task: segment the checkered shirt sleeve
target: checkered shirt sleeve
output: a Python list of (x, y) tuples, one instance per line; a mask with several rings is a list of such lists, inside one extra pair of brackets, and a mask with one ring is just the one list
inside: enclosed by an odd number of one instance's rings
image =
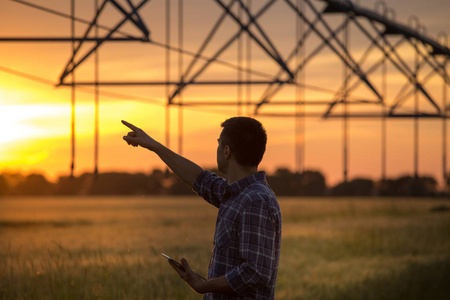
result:
[(225, 179), (220, 177), (213, 173), (205, 170), (199, 175), (195, 183), (193, 188), (195, 192), (204, 199), (211, 204), (217, 207), (219, 207), (224, 198), (227, 193), (226, 193), (228, 185)]

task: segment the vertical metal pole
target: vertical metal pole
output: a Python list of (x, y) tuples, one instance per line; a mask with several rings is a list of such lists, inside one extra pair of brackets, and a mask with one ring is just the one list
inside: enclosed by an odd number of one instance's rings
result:
[[(447, 169), (447, 86), (445, 78), (443, 78), (443, 113), (442, 132), (443, 136), (442, 147), (443, 155), (442, 153), (443, 173), (443, 183), (445, 188), (445, 186), (448, 178)], [(446, 67), (448, 59), (446, 59), (443, 65), (444, 70), (445, 72), (443, 73), (447, 74), (446, 69)]]
[(167, 102), (165, 109), (165, 131), (166, 147), (170, 148), (170, 106)]
[(387, 98), (387, 71), (386, 60), (383, 60), (382, 69), (382, 89), (383, 99), (382, 108), (381, 131), (381, 178), (383, 182), (386, 180), (386, 170), (387, 152), (386, 154), (387, 146), (387, 139), (386, 135), (387, 135), (386, 117), (387, 111), (386, 107), (387, 103), (386, 104)]
[(170, 93), (170, 87), (169, 83), (170, 79), (170, 50), (168, 46), (170, 45), (170, 0), (166, 0), (166, 26), (166, 54), (165, 52), (166, 62), (165, 70), (166, 76), (166, 92), (167, 100), (165, 112), (165, 129), (166, 147), (170, 148), (170, 105), (169, 101)]
[[(301, 173), (304, 171), (304, 135), (305, 131), (304, 126), (304, 106), (301, 102), (305, 100), (304, 89), (299, 86), (300, 82), (304, 81), (304, 74), (303, 69), (295, 73), (295, 81), (297, 84), (295, 88), (296, 100), (295, 111), (296, 109), (295, 118), (295, 164), (296, 172)], [(303, 32), (302, 22), (297, 15), (296, 22), (296, 38), (295, 43), (298, 44), (300, 37)], [(304, 57), (304, 50), (303, 46), (297, 51), (296, 56), (296, 67), (298, 67), (302, 58)], [(304, 2), (301, 0), (297, 0), (296, 4), (299, 11), (304, 11)]]
[[(94, 73), (95, 87), (95, 110), (94, 131), (95, 129), (94, 138), (94, 175), (97, 176), (98, 174), (99, 147), (99, 60), (98, 49), (96, 49), (94, 58), (95, 60)], [(98, 38), (99, 30), (97, 20), (95, 20), (95, 37)], [(98, 4), (98, 0), (95, 0), (94, 4), (95, 6), (96, 13), (99, 7)]]
[(71, 0), (71, 31), (72, 43), (71, 41), (72, 48), (72, 52), (71, 65), (72, 69), (71, 76), (71, 159), (70, 176), (72, 177), (74, 176), (75, 162), (75, 102), (76, 98), (75, 79), (75, 70), (73, 69), (76, 49), (75, 42), (74, 37), (75, 39), (75, 0)]
[[(246, 113), (248, 117), (249, 116), (251, 111), (250, 102), (251, 102), (252, 84), (251, 86), (252, 75), (249, 71), (246, 74), (246, 79), (248, 83), (246, 86), (246, 93), (247, 109)], [(246, 66), (247, 70), (250, 70), (252, 66), (251, 63), (251, 39), (249, 35), (246, 35)], [(247, 0), (247, 5), (249, 12), (251, 12), (252, 0)]]
[[(301, 129), (300, 133), (301, 137), (300, 157), (301, 171), (304, 172), (306, 164), (305, 165), (306, 159), (306, 135), (305, 137), (306, 131), (306, 116), (305, 118), (306, 110), (306, 104), (301, 104), (301, 114), (300, 125)], [(300, 56), (304, 61), (306, 54), (306, 43), (302, 42), (302, 45), (300, 49)], [(300, 73), (300, 77), (299, 83), (305, 84), (306, 79), (306, 75), (303, 67)], [(300, 95), (301, 101), (306, 101), (306, 90), (304, 87), (300, 89)], [(301, 36), (303, 36), (305, 32), (306, 28), (306, 24), (298, 18), (301, 25), (300, 29)], [(301, 3), (301, 10), (305, 12), (305, 1), (303, 0)]]
[[(348, 79), (348, 69), (347, 64), (344, 64), (343, 71), (343, 77), (344, 81), (343, 85), (343, 98), (342, 96), (343, 104), (343, 129), (342, 127), (343, 133), (343, 178), (344, 182), (348, 182), (348, 112), (347, 101)], [(345, 17), (345, 26), (343, 34), (344, 34), (344, 44), (348, 53), (349, 41), (349, 16), (348, 13)], [(345, 59), (349, 59), (346, 56)]]
[(415, 113), (414, 120), (414, 175), (415, 179), (418, 179), (419, 157), (419, 116), (418, 118), (419, 110), (419, 95), (417, 86), (418, 78), (419, 59), (418, 54), (417, 45), (417, 41), (415, 41), (416, 45), (415, 62), (415, 71), (414, 75), (415, 77), (414, 98), (414, 109)]
[[(299, 72), (296, 71), (294, 79), (296, 84), (295, 89), (295, 110), (294, 127), (295, 131), (294, 136), (294, 142), (295, 170), (297, 173), (301, 173), (300, 156), (299, 150), (300, 144), (300, 122), (299, 118), (300, 110), (300, 103), (299, 105), (300, 97), (300, 93), (298, 84), (299, 80)], [(296, 15), (295, 30), (295, 44), (298, 44), (298, 40), (300, 35), (299, 19)], [(295, 56), (295, 61), (296, 69), (299, 64), (300, 59), (299, 56), (300, 54), (298, 50)], [(297, 0), (296, 3), (297, 8), (300, 10), (300, 0)]]
[[(238, 67), (237, 74), (237, 79), (238, 83), (237, 88), (237, 113), (238, 115), (242, 115), (242, 67), (243, 49), (242, 34), (240, 34), (238, 38), (237, 45), (237, 63)], [(242, 22), (242, 9), (241, 5), (238, 5), (238, 16), (239, 22)]]
[[(178, 151), (181, 156), (183, 152), (183, 107), (182, 103), (183, 101), (182, 94), (182, 90), (178, 94), (179, 103), (178, 112), (178, 145), (179, 149)], [(179, 0), (178, 3), (178, 48), (183, 50), (183, 0)], [(181, 83), (185, 82), (184, 81), (183, 74), (183, 55), (182, 51), (178, 51), (178, 71)]]

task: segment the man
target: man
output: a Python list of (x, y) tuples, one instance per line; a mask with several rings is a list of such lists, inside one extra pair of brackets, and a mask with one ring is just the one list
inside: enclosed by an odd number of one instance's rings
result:
[(218, 170), (225, 175), (226, 180), (200, 167), (194, 163), (179, 155), (154, 140), (138, 127), (124, 121), (121, 122), (132, 130), (124, 139), (129, 145), (144, 147), (156, 153), (172, 170), (182, 180), (207, 201), (219, 209), (216, 224), (213, 250), (208, 272), (208, 280), (192, 271), (186, 259), (181, 259), (182, 268), (169, 261), (171, 265), (186, 282), (197, 292), (205, 295), (204, 299), (274, 299), (275, 285), (279, 260), (281, 236), (281, 215), (279, 206), (275, 196), (266, 181), (264, 172), (258, 172), (257, 168), (263, 157), (267, 140), (266, 132), (261, 123), (254, 119), (243, 117), (233, 117), (222, 123), (223, 129), (218, 140), (217, 157)]

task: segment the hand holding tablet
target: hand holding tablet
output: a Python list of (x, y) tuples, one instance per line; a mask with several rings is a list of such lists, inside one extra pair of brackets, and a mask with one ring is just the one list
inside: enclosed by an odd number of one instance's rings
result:
[(179, 268), (183, 271), (185, 271), (184, 267), (178, 262), (172, 258), (167, 255), (163, 253), (162, 252), (162, 256), (166, 258), (173, 263)]

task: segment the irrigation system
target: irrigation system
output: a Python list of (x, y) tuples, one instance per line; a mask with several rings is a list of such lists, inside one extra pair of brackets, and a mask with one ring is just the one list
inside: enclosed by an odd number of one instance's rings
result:
[[(95, 123), (95, 173), (98, 160), (98, 104), (102, 93), (99, 87), (128, 86), (150, 86), (164, 88), (166, 112), (166, 139), (169, 144), (171, 108), (178, 110), (179, 146), (182, 152), (183, 108), (187, 106), (218, 107), (235, 107), (237, 115), (244, 115), (279, 118), (295, 118), (296, 169), (301, 172), (304, 168), (305, 118), (342, 119), (343, 179), (348, 180), (349, 120), (374, 119), (380, 122), (382, 179), (386, 179), (387, 119), (408, 119), (413, 121), (414, 147), (414, 176), (419, 174), (420, 119), (434, 119), (442, 124), (442, 173), (444, 182), (447, 178), (447, 126), (450, 108), (447, 93), (450, 83), (448, 64), (450, 56), (449, 40), (445, 32), (436, 37), (429, 36), (424, 25), (414, 15), (405, 22), (396, 21), (396, 12), (383, 1), (378, 1), (373, 9), (366, 8), (354, 1), (336, 0), (204, 0), (205, 8), (199, 9), (198, 0), (94, 0), (90, 12), (76, 10), (78, 0), (66, 0), (70, 13), (25, 0), (11, 0), (19, 6), (36, 9), (67, 20), (71, 30), (68, 36), (42, 36), (0, 37), (0, 43), (71, 43), (72, 52), (54, 85), (67, 86), (72, 90), (72, 159), (71, 170), (73, 175), (75, 163), (75, 122), (76, 90), (82, 86), (91, 86), (95, 91), (96, 114)], [(99, 54), (105, 44), (116, 45), (125, 43), (140, 43), (163, 52), (165, 71), (158, 79), (126, 80), (104, 80), (98, 75), (101, 68)], [(224, 86), (233, 91), (233, 96), (214, 96), (207, 100), (189, 96), (203, 89), (224, 90)], [(86, 64), (94, 64), (93, 80), (86, 80), (75, 73)], [(205, 20), (202, 29), (195, 26), (195, 19)], [(328, 83), (329, 76), (340, 79)], [(111, 18), (111, 10), (116, 18)]]

